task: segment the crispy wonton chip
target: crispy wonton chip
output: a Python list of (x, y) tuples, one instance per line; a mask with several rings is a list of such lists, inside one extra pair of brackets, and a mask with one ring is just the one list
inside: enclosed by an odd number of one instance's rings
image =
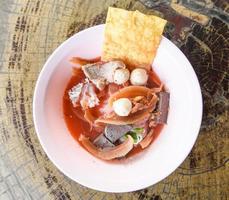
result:
[(106, 21), (105, 30), (105, 37), (103, 47), (102, 60), (107, 61), (112, 60), (119, 59), (123, 61), (128, 65), (132, 67), (137, 67), (141, 66), (149, 69), (150, 65), (151, 65), (156, 54), (156, 52), (160, 42), (166, 21), (158, 17), (151, 15), (145, 15), (138, 11), (129, 11), (117, 8), (109, 7)]

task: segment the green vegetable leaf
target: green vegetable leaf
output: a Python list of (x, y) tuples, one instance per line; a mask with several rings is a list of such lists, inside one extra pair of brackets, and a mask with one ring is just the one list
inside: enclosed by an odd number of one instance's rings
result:
[(144, 128), (135, 128), (125, 134), (122, 138), (120, 138), (121, 141), (125, 141), (126, 140), (128, 135), (129, 135), (133, 138), (134, 142), (134, 144), (138, 144), (143, 138), (142, 139), (142, 134), (144, 130)]
[(127, 133), (127, 135), (130, 135), (133, 139), (135, 144), (136, 142), (137, 144), (138, 138), (137, 133), (135, 132), (130, 131), (130, 132)]
[(142, 134), (144, 130), (144, 128), (134, 128), (134, 129), (130, 131), (133, 132), (134, 132), (138, 134)]
[(134, 144), (138, 144), (142, 139), (142, 134), (144, 130), (143, 128), (135, 128), (133, 129), (127, 133), (126, 134), (125, 136), (127, 137), (127, 135), (129, 135), (133, 138), (134, 142)]

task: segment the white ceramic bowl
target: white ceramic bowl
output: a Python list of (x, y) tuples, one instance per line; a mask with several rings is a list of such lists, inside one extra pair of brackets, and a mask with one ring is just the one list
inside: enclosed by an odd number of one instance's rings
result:
[(101, 55), (101, 49), (103, 41), (103, 37), (104, 25), (98, 25), (82, 31), (76, 34), (59, 46), (49, 58), (45, 64), (41, 72), (36, 85), (33, 104), (33, 114), (36, 131), (41, 144), (50, 159), (65, 175), (77, 182), (92, 189), (109, 192), (125, 192), (138, 190), (154, 184), (162, 180), (176, 169), (184, 160), (192, 148), (197, 137), (201, 123), (202, 111), (202, 100), (201, 93), (198, 81), (194, 71), (191, 65), (184, 55), (174, 44), (164, 37), (161, 42), (155, 59), (153, 65), (154, 69), (171, 93), (170, 105), (170, 109), (168, 117), (168, 125), (166, 125), (158, 137), (150, 147), (140, 154), (132, 158), (122, 162), (114, 164), (97, 159), (90, 154), (75, 141), (68, 130), (65, 123), (63, 115), (62, 100), (65, 88), (71, 76), (71, 69), (72, 65), (69, 61), (71, 57), (76, 56), (87, 58), (93, 58)]

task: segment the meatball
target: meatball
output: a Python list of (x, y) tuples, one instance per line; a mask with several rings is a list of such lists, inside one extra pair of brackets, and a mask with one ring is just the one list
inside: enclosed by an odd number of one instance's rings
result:
[(119, 85), (123, 84), (127, 81), (129, 80), (130, 73), (128, 69), (117, 69), (116, 71), (115, 69), (114, 78), (114, 83), (118, 84)]
[(131, 72), (130, 81), (132, 85), (138, 85), (138, 86), (142, 85), (146, 85), (146, 84), (148, 80), (148, 75), (146, 70), (141, 68), (136, 68), (138, 69), (135, 69)]
[(113, 108), (115, 113), (120, 116), (128, 116), (130, 113), (132, 108), (132, 104), (130, 100), (127, 98), (121, 98), (119, 99), (114, 102), (113, 103)]

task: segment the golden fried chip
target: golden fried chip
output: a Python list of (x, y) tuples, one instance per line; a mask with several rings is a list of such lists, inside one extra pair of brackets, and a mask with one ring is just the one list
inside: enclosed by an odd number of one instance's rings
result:
[(140, 66), (145, 67), (148, 69), (152, 63), (154, 58), (161, 39), (164, 27), (167, 21), (155, 16), (142, 14), (138, 11), (129, 11), (117, 8), (109, 7), (106, 21), (105, 30), (105, 36), (104, 40), (102, 56), (102, 60), (107, 61), (112, 60), (119, 59), (123, 61), (131, 67), (138, 67)]

